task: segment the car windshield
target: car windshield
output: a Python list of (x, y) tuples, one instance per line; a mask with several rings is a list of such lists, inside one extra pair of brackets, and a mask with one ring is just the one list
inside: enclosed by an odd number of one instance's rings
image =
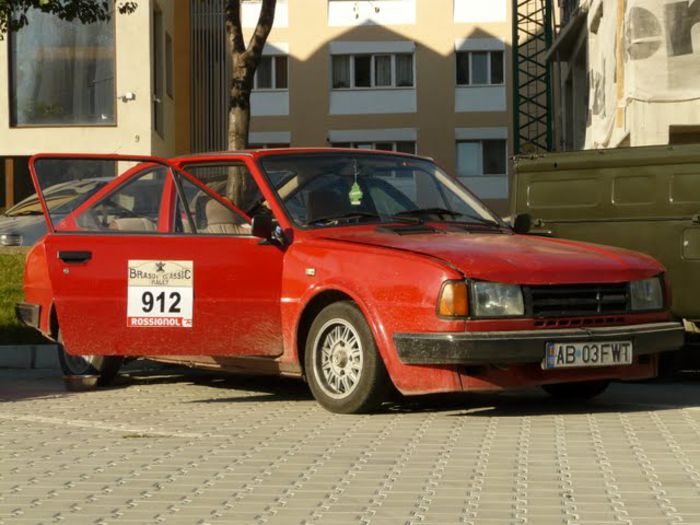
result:
[(503, 226), (499, 219), (461, 185), (428, 160), (406, 156), (347, 152), (328, 152), (275, 155), (263, 156), (260, 162), (291, 219), (299, 226), (315, 228), (359, 223), (420, 222), (445, 222), (470, 226), (499, 228)]
[[(111, 179), (105, 178), (93, 179), (60, 183), (46, 189), (44, 195), (47, 206), (52, 214), (65, 216), (78, 206), (107, 183)], [(4, 215), (14, 217), (19, 216), (38, 215), (42, 215), (43, 211), (37, 194), (33, 194), (6, 211)]]

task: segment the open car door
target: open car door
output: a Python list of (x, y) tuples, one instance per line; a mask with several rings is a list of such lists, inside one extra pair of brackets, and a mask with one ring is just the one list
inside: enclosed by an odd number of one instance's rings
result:
[[(198, 179), (157, 157), (43, 155), (30, 159), (31, 173), (46, 217), (48, 229), (44, 244), (58, 322), (66, 350), (73, 355), (244, 355), (275, 356), (283, 353), (280, 305), (283, 247), (251, 236), (248, 216)], [(51, 186), (87, 180), (99, 181), (89, 196), (68, 206), (50, 201)], [(239, 173), (250, 173), (243, 159), (233, 159)]]

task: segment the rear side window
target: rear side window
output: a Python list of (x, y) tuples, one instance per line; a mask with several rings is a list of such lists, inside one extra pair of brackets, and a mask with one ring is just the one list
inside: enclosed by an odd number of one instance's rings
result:
[(251, 228), (247, 220), (241, 213), (237, 213), (223, 204), (211, 194), (191, 182), (177, 173), (175, 177), (177, 182), (179, 196), (177, 200), (173, 229), (174, 233), (214, 235), (250, 235)]
[(263, 207), (267, 207), (265, 200), (253, 176), (245, 165), (239, 162), (229, 163), (207, 163), (186, 165), (184, 168), (188, 173), (196, 178), (210, 189), (229, 201), (238, 209), (249, 215)]

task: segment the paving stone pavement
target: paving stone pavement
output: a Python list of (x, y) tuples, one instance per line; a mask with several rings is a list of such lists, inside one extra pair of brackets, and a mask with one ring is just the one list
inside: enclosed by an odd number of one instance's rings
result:
[(700, 376), (689, 376), (665, 383), (615, 384), (598, 400), (576, 405), (558, 404), (536, 390), (494, 395), (437, 396), (393, 403), (382, 413), (369, 416), (333, 415), (316, 405), (302, 382), (277, 378), (250, 378), (172, 369), (123, 375), (116, 387), (81, 393), (67, 393), (55, 371), (0, 370), (0, 523), (138, 524), (376, 524), (629, 523), (642, 525), (700, 523)]

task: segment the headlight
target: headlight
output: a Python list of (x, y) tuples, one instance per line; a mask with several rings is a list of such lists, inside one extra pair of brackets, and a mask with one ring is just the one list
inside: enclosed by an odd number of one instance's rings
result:
[(438, 313), (440, 316), (453, 317), (464, 317), (468, 316), (467, 291), (466, 283), (463, 281), (446, 281), (442, 287), (438, 301)]
[(520, 286), (516, 285), (484, 282), (472, 282), (472, 300), (474, 305), (473, 312), (476, 317), (495, 317), (518, 316), (524, 315), (524, 304), (522, 291)]
[(7, 246), (17, 246), (21, 245), (22, 241), (22, 236), (18, 234), (7, 233), (5, 234), (0, 234), (0, 245)]
[(629, 286), (631, 302), (631, 308), (633, 311), (656, 310), (662, 309), (664, 305), (663, 290), (660, 278), (654, 277), (654, 278), (630, 282)]

